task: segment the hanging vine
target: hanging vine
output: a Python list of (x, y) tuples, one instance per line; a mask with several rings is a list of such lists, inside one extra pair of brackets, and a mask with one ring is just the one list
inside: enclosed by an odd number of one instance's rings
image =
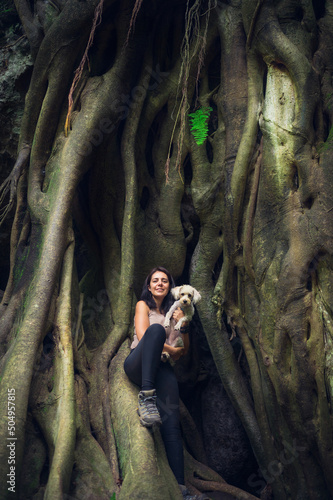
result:
[[(190, 0), (187, 0), (185, 19), (185, 32), (181, 47), (181, 57), (182, 63), (179, 78), (177, 96), (181, 86), (181, 99), (175, 120), (175, 124), (170, 141), (170, 145), (166, 162), (165, 169), (166, 181), (168, 182), (169, 169), (170, 165), (171, 146), (178, 121), (179, 119), (179, 132), (177, 142), (177, 155), (176, 162), (177, 170), (180, 172), (182, 151), (184, 140), (186, 124), (186, 114), (189, 109), (188, 94), (191, 67), (194, 57), (198, 58), (196, 77), (196, 104), (198, 99), (200, 74), (204, 61), (205, 50), (207, 42), (207, 36), (210, 14), (211, 10), (216, 7), (216, 0), (208, 0), (208, 6), (205, 14), (200, 14), (200, 10), (202, 6), (202, 0), (195, 0), (194, 4), (190, 7)], [(200, 16), (205, 16), (205, 24), (202, 31), (200, 23)]]
[(95, 10), (93, 22), (87, 45), (83, 56), (79, 66), (78, 67), (75, 72), (74, 78), (72, 83), (68, 97), (68, 110), (64, 129), (66, 138), (70, 129), (70, 124), (71, 114), (73, 106), (73, 95), (75, 90), (82, 75), (83, 70), (85, 65), (88, 60), (88, 54), (89, 50), (92, 45), (94, 38), (96, 27), (101, 23), (104, 0), (100, 0)]

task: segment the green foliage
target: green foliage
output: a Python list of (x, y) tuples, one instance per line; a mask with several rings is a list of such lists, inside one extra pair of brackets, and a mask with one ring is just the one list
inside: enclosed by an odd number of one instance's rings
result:
[(332, 149), (333, 143), (333, 125), (330, 129), (329, 134), (325, 142), (318, 148), (318, 152), (321, 153)]
[(3, 14), (5, 14), (15, 12), (15, 10), (13, 2), (10, 0), (1, 0), (0, 3), (0, 15)]
[(191, 131), (197, 144), (199, 145), (203, 144), (207, 137), (208, 133), (208, 121), (212, 108), (210, 107), (203, 107), (188, 115), (190, 120), (191, 127)]
[(330, 110), (332, 106), (331, 102), (330, 102), (333, 95), (333, 93), (328, 93), (325, 97), (325, 101), (328, 109)]
[(116, 500), (116, 493), (114, 492), (110, 498), (110, 500)]
[(328, 144), (332, 143), (333, 139), (333, 125), (330, 129), (328, 137), (326, 141), (326, 144)]

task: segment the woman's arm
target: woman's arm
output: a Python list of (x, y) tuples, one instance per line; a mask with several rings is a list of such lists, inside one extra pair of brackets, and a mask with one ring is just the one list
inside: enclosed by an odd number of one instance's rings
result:
[(149, 326), (150, 326), (148, 314), (149, 314), (149, 308), (147, 304), (142, 300), (136, 304), (135, 316), (134, 321), (136, 334), (139, 341), (140, 341)]
[(189, 334), (187, 333), (185, 334), (181, 334), (182, 339), (184, 344), (184, 354), (186, 355), (188, 351), (190, 343), (189, 340)]
[(175, 360), (178, 360), (183, 354), (184, 356), (184, 348), (182, 347), (174, 347), (167, 344), (164, 344), (163, 351), (169, 353), (171, 357)]
[[(136, 334), (139, 341), (141, 340), (147, 329), (150, 325), (149, 320), (149, 307), (145, 302), (141, 300), (136, 305), (135, 316), (134, 321)], [(187, 335), (182, 335), (184, 343), (184, 348), (180, 347), (174, 347), (164, 344), (163, 350), (169, 353), (175, 360), (179, 359), (183, 354), (187, 352), (189, 345), (188, 333)], [(182, 310), (179, 307), (175, 312), (173, 316), (177, 322), (184, 314)]]

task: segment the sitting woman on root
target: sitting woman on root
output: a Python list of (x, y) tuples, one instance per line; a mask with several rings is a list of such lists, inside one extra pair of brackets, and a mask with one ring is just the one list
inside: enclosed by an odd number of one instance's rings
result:
[[(178, 384), (175, 374), (171, 365), (161, 361), (162, 350), (168, 352), (173, 360), (177, 360), (187, 352), (189, 346), (188, 331), (188, 324), (181, 328), (184, 347), (172, 347), (165, 343), (170, 333), (173, 322), (170, 327), (164, 328), (165, 316), (174, 301), (170, 291), (174, 286), (173, 278), (165, 268), (157, 267), (150, 272), (145, 281), (140, 300), (136, 305), (135, 320), (135, 334), (130, 353), (124, 364), (124, 369), (129, 379), (141, 388), (138, 398), (138, 412), (141, 424), (146, 427), (160, 426), (161, 433), (170, 467), (174, 474), (186, 499), (198, 499), (203, 497), (191, 496), (184, 485), (184, 464), (182, 439), (180, 425)], [(176, 323), (183, 315), (182, 309), (177, 309), (172, 316)]]

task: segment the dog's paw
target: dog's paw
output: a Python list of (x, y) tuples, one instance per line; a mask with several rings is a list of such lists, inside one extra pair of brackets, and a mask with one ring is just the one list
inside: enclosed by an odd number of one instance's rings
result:
[(165, 352), (162, 352), (161, 357), (161, 361), (166, 362), (168, 361), (170, 357), (169, 353)]
[(170, 320), (165, 320), (164, 325), (165, 328), (170, 326)]

